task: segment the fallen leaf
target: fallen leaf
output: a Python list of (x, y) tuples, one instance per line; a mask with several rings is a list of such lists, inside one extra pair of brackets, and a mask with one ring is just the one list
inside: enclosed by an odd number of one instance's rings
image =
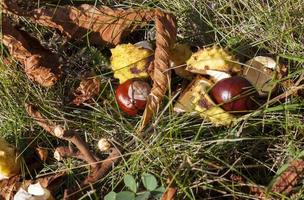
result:
[(45, 162), (47, 160), (48, 156), (48, 150), (44, 148), (38, 147), (36, 148), (36, 152), (40, 160)]
[(286, 195), (290, 194), (293, 190), (295, 185), (299, 183), (299, 181), (303, 178), (304, 174), (304, 160), (295, 160), (291, 162), (286, 170), (278, 177), (273, 185), (271, 191), (274, 192), (281, 193)]
[(36, 82), (43, 86), (48, 87), (53, 86), (58, 80), (62, 74), (61, 65), (59, 61), (59, 56), (42, 47), (40, 43), (25, 32), (20, 30), (13, 26), (5, 16), (3, 16), (2, 31), (3, 37), (1, 37), (1, 40), (5, 46), (7, 46), (10, 53), (12, 57), (13, 57), (21, 63), (28, 78), (35, 82)]
[(0, 199), (12, 199), (13, 196), (15, 192), (19, 189), (20, 185), (21, 185), (19, 181), (20, 181), (20, 176), (15, 176), (5, 180), (0, 181)]
[(78, 39), (89, 39), (90, 42), (97, 45), (103, 45), (105, 44), (116, 45), (121, 42), (122, 38), (127, 35), (138, 27), (146, 24), (154, 19), (154, 10), (144, 10), (140, 9), (136, 10), (132, 9), (127, 10), (119, 9), (112, 9), (106, 6), (98, 7), (91, 5), (83, 4), (78, 7), (70, 6), (62, 6), (41, 8), (26, 12), (19, 8), (18, 4), (10, 1), (12, 0), (4, 0), (3, 3), (4, 9), (19, 16), (25, 16), (31, 19), (31, 20), (44, 26), (51, 27), (57, 29), (69, 38)]
[(83, 78), (82, 79), (78, 88), (75, 90), (74, 94), (74, 98), (71, 103), (78, 106), (83, 103), (93, 98), (93, 97), (98, 95), (100, 91), (100, 80), (98, 77), (91, 75), (90, 75)]
[(161, 200), (174, 200), (176, 195), (177, 189), (172, 187), (169, 187), (165, 192), (162, 197)]
[(151, 64), (153, 71), (151, 77), (153, 81), (153, 86), (147, 100), (146, 108), (144, 112), (142, 122), (138, 132), (141, 132), (155, 114), (159, 111), (162, 100), (167, 91), (170, 81), (171, 74), (169, 69), (170, 63), (170, 51), (175, 42), (177, 32), (175, 19), (173, 15), (165, 13), (158, 9), (156, 9), (155, 14), (156, 38), (156, 47), (154, 56), (154, 60)]

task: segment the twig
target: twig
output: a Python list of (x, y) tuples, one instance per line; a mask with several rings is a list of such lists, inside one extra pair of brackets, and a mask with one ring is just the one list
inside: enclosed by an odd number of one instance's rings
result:
[(172, 187), (169, 187), (165, 192), (161, 199), (162, 200), (174, 200), (175, 198), (175, 194), (176, 196), (177, 189)]
[[(83, 188), (89, 184), (94, 183), (106, 175), (114, 166), (114, 165), (118, 163), (121, 157), (121, 152), (116, 148), (114, 147), (109, 149), (110, 153), (107, 159), (101, 161), (100, 169), (88, 175), (84, 181), (80, 184), (80, 188)], [(70, 189), (66, 189), (64, 193), (64, 199), (74, 199), (70, 197), (73, 197), (77, 194), (78, 190), (74, 188)]]
[[(77, 147), (79, 151), (74, 151), (73, 149), (66, 147), (58, 147), (55, 152), (60, 156), (64, 157), (69, 156), (75, 157), (79, 159), (84, 160), (89, 163), (92, 169), (90, 173), (84, 180), (80, 185), (81, 189), (88, 185), (95, 182), (106, 175), (112, 168), (121, 158), (121, 152), (115, 147), (109, 149), (109, 154), (108, 158), (102, 161), (98, 162), (97, 158), (94, 154), (90, 152), (87, 144), (77, 135), (75, 131), (71, 130), (65, 130), (61, 127), (52, 122), (47, 120), (48, 119), (43, 118), (39, 111), (36, 110), (32, 104), (26, 104), (26, 108), (28, 115), (35, 119), (38, 124), (48, 132), (54, 136), (58, 138), (66, 140), (72, 143)], [(74, 188), (70, 189), (66, 189), (64, 195), (64, 199), (68, 199), (77, 194), (78, 190)]]
[(92, 168), (98, 168), (97, 161), (95, 158), (96, 156), (92, 153), (89, 150), (88, 146), (79, 136), (75, 131), (71, 130), (64, 130), (62, 127), (55, 124), (43, 118), (39, 111), (36, 110), (32, 104), (26, 104), (26, 108), (27, 112), (41, 127), (54, 136), (68, 141), (74, 144), (79, 150), (84, 157), (85, 160), (90, 164)]
[(86, 161), (86, 160), (83, 155), (80, 151), (76, 151), (70, 147), (62, 146), (56, 148), (54, 154), (54, 158), (59, 161), (61, 161), (63, 157), (64, 158), (71, 157), (81, 160)]

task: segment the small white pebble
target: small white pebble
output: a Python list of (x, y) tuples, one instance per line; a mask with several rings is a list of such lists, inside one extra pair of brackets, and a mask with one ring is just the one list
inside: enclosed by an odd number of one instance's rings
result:
[(55, 151), (54, 154), (54, 158), (58, 161), (62, 161), (62, 158), (58, 151)]
[(55, 136), (61, 138), (63, 136), (64, 132), (64, 128), (58, 125), (58, 126), (55, 127), (53, 131), (55, 135)]
[(13, 200), (30, 200), (32, 196), (31, 194), (30, 194), (22, 188), (21, 187), (15, 195), (14, 194)]
[(112, 146), (111, 145), (107, 139), (103, 138), (99, 140), (98, 143), (98, 147), (100, 151), (105, 151), (110, 150), (108, 149)]
[(40, 185), (39, 181), (38, 183), (29, 185), (28, 189), (28, 193), (35, 196), (41, 196), (45, 195), (45, 193), (44, 188)]

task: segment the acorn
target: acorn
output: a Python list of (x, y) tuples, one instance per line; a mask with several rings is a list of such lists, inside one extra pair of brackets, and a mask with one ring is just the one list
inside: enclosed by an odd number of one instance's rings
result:
[(219, 104), (225, 111), (238, 112), (247, 112), (256, 109), (258, 105), (256, 102), (256, 98), (258, 97), (258, 92), (254, 87), (246, 78), (239, 76), (235, 76), (223, 79), (219, 81), (211, 88), (210, 92), (210, 96), (216, 104)]
[(125, 82), (117, 87), (115, 97), (118, 104), (121, 110), (130, 116), (134, 116), (145, 109), (146, 104), (148, 95), (150, 94), (151, 89), (150, 85), (146, 82), (138, 79), (130, 79)]

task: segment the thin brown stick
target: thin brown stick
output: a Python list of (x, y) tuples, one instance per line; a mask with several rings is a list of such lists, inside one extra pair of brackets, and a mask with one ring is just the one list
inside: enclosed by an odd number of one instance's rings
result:
[(173, 187), (169, 187), (169, 189), (168, 187), (161, 199), (162, 200), (174, 200), (176, 195), (177, 189)]
[[(103, 160), (101, 163), (99, 170), (95, 171), (88, 175), (86, 179), (80, 184), (80, 188), (82, 189), (86, 186), (90, 184), (92, 184), (96, 182), (110, 172), (110, 171), (119, 161), (121, 157), (121, 152), (116, 148), (114, 147), (109, 150), (110, 153), (107, 159)], [(73, 189), (69, 189), (65, 190), (64, 194), (64, 199), (74, 199), (71, 197), (73, 197), (78, 193), (78, 189), (72, 188)]]
[(304, 83), (303, 85), (295, 86), (294, 86), (290, 88), (285, 92), (273, 98), (269, 101), (268, 100), (267, 104), (272, 104), (280, 100), (288, 97), (296, 93), (297, 91), (302, 90), (304, 89)]
[(86, 161), (86, 160), (83, 155), (80, 151), (76, 151), (70, 147), (62, 146), (55, 148), (54, 156), (56, 160), (61, 161), (63, 157), (64, 158), (71, 157), (81, 160)]
[(74, 144), (79, 150), (83, 155), (85, 159), (92, 167), (93, 168), (98, 168), (97, 161), (95, 158), (96, 156), (92, 153), (89, 150), (88, 146), (79, 136), (75, 131), (71, 130), (65, 130), (59, 126), (43, 118), (39, 111), (36, 110), (32, 104), (26, 104), (26, 108), (27, 112), (41, 127), (54, 136), (68, 141)]
[[(54, 136), (68, 141), (72, 143), (77, 147), (79, 151), (75, 151), (70, 148), (66, 147), (61, 147), (57, 148), (57, 153), (61, 156), (69, 156), (76, 157), (80, 159), (84, 160), (89, 163), (92, 168), (91, 172), (80, 185), (81, 188), (83, 188), (89, 184), (94, 183), (106, 175), (119, 160), (120, 160), (121, 154), (119, 150), (116, 147), (110, 148), (109, 153), (110, 151), (108, 158), (102, 161), (98, 162), (95, 155), (89, 151), (87, 144), (81, 139), (75, 131), (71, 130), (65, 130), (61, 127), (50, 121), (42, 117), (39, 111), (36, 110), (32, 104), (26, 104), (26, 108), (27, 112), (41, 127)], [(78, 193), (77, 189), (74, 188), (65, 190), (65, 200), (70, 198)]]

